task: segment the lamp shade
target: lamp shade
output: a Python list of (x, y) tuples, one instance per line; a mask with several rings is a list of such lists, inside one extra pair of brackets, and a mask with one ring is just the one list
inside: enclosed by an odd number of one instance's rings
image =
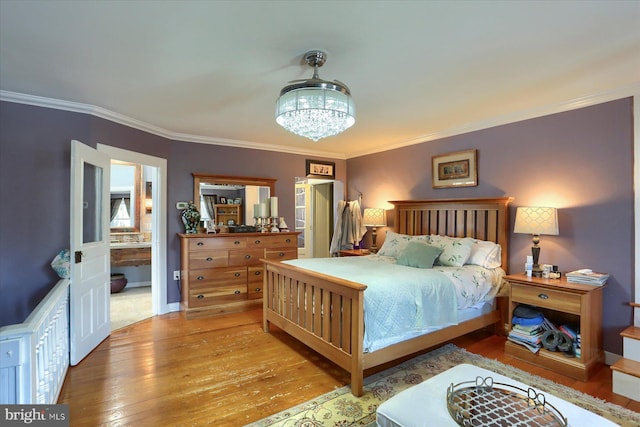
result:
[(517, 207), (514, 231), (516, 233), (521, 233), (539, 235), (558, 235), (559, 233), (557, 215), (557, 209), (549, 207)]
[(386, 220), (386, 211), (381, 208), (366, 208), (364, 210), (363, 221), (363, 225), (367, 226), (378, 227), (385, 226), (387, 225)]

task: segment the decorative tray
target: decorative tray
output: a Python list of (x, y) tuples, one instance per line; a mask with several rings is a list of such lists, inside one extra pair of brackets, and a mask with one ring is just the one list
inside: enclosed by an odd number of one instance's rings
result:
[(538, 393), (532, 388), (526, 390), (509, 384), (494, 382), (492, 377), (476, 377), (476, 380), (450, 385), (447, 391), (447, 407), (450, 414), (457, 424), (461, 426), (505, 427), (520, 426), (559, 426), (568, 427), (567, 420), (553, 405), (546, 402), (544, 394)]

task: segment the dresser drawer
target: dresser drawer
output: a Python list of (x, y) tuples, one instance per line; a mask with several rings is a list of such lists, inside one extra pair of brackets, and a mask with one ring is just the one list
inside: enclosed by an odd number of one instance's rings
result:
[(221, 238), (197, 238), (189, 239), (189, 251), (199, 251), (213, 249), (222, 249), (245, 248), (247, 245), (246, 237), (225, 237)]
[(293, 249), (278, 248), (266, 250), (265, 253), (265, 258), (269, 260), (282, 260), (297, 259), (297, 247)]
[(221, 267), (225, 267), (229, 266), (228, 257), (229, 250), (210, 250), (191, 252), (189, 255), (189, 269), (201, 269)]
[(229, 267), (224, 268), (193, 270), (189, 271), (189, 282), (190, 288), (198, 288), (229, 285), (237, 286), (246, 285), (247, 277), (247, 268)]
[(266, 236), (248, 237), (247, 240), (247, 247), (258, 247), (263, 248), (272, 247), (288, 247), (290, 248), (297, 247), (297, 240), (296, 236), (292, 235), (270, 235)]
[(511, 297), (514, 302), (523, 303), (540, 307), (547, 308), (569, 313), (580, 314), (581, 306), (581, 295), (573, 293), (541, 288), (527, 285), (523, 285), (515, 283), (511, 283)]
[(263, 294), (262, 290), (264, 282), (263, 283), (264, 275), (264, 267), (260, 266), (254, 266), (252, 267), (248, 267), (248, 271), (247, 276), (248, 281), (247, 285), (248, 291), (248, 298), (253, 299), (262, 298)]
[(222, 286), (215, 286), (200, 288), (192, 288), (189, 292), (189, 307), (200, 307), (229, 302), (247, 300), (246, 284), (243, 286), (226, 285)]
[(229, 266), (243, 266), (256, 265), (260, 264), (260, 258), (262, 258), (264, 254), (264, 250), (260, 249), (246, 249), (248, 250), (236, 251), (229, 251)]

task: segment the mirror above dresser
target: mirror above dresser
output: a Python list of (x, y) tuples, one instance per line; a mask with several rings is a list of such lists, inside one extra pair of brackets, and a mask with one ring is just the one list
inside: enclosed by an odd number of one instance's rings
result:
[(206, 221), (214, 219), (219, 226), (238, 225), (253, 225), (254, 205), (275, 195), (275, 185), (276, 179), (266, 178), (196, 173), (192, 173), (194, 178), (193, 193), (193, 200), (201, 215), (201, 228), (204, 233)]

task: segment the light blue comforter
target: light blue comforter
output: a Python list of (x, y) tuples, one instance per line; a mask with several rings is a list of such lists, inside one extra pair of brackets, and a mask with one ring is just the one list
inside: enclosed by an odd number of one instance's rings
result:
[(412, 268), (381, 261), (378, 257), (373, 256), (359, 257), (318, 258), (289, 260), (284, 263), (367, 285), (364, 295), (365, 305), (364, 317), (365, 321), (364, 346), (365, 352), (371, 352), (397, 342), (446, 326), (458, 323), (456, 291), (452, 282), (444, 273), (429, 269)]

